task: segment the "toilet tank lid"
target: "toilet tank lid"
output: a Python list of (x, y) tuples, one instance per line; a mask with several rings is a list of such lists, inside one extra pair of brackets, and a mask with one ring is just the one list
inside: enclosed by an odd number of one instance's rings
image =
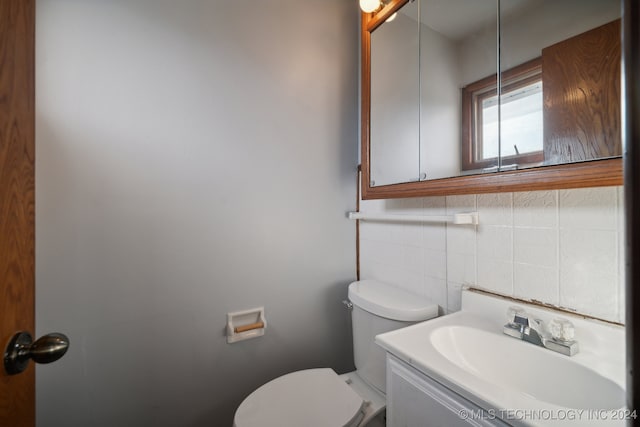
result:
[(349, 285), (348, 294), (349, 300), (355, 305), (362, 309), (378, 316), (394, 320), (403, 321), (422, 321), (437, 317), (438, 313), (438, 306), (426, 297), (416, 295), (386, 283), (375, 280), (362, 280), (354, 282)]

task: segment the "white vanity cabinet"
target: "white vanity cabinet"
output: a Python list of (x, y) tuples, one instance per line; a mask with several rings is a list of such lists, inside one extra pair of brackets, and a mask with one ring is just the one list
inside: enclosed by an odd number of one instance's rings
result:
[(509, 426), (489, 412), (483, 409), (393, 356), (387, 352), (387, 427), (453, 427), (484, 426)]

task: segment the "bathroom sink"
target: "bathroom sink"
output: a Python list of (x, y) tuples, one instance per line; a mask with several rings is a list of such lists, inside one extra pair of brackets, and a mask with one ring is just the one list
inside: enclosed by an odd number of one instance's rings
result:
[[(615, 419), (615, 414), (623, 413), (625, 406), (625, 350), (624, 327), (572, 316), (580, 352), (572, 356), (567, 356), (507, 335), (503, 333), (507, 311), (515, 302), (465, 289), (462, 296), (462, 310), (442, 317), (376, 336), (376, 343), (394, 356), (480, 408), (491, 411), (510, 425), (526, 426), (537, 425), (552, 426), (569, 424), (579, 426), (624, 426), (624, 420)], [(522, 303), (528, 312), (546, 323), (557, 317), (566, 317), (566, 313), (560, 313), (538, 306)], [(508, 418), (515, 413), (539, 418), (533, 420)], [(574, 420), (558, 419), (562, 415), (572, 415)], [(599, 416), (605, 414), (605, 419), (594, 420), (593, 413)]]
[[(589, 368), (574, 362), (570, 358), (507, 336), (468, 326), (449, 325), (437, 328), (430, 334), (430, 341), (436, 350), (456, 366), (486, 381), (498, 381), (505, 387), (528, 395), (536, 400), (571, 409), (596, 409), (611, 410), (619, 408), (625, 397), (625, 392), (618, 384)], [(598, 393), (577, 393), (576, 390), (592, 390)]]

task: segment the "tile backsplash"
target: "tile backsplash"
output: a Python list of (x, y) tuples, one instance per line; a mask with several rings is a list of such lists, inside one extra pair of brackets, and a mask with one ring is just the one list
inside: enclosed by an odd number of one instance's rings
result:
[(434, 223), (406, 223), (360, 222), (360, 278), (376, 278), (428, 297), (439, 304), (442, 314), (460, 310), (461, 286), (470, 285), (508, 296), (545, 303), (609, 321), (624, 323), (624, 216), (622, 187), (595, 188), (402, 199), (361, 201), (360, 211), (370, 213), (440, 215), (472, 211), (479, 212), (479, 225), (475, 226)]

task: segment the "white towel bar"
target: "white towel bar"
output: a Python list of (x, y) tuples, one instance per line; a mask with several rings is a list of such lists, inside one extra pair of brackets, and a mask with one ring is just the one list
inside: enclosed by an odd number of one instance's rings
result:
[(444, 222), (459, 225), (478, 225), (478, 213), (476, 212), (457, 213), (452, 215), (410, 215), (388, 214), (375, 213), (349, 212), (348, 215), (349, 219), (358, 220), (383, 221), (398, 222)]

